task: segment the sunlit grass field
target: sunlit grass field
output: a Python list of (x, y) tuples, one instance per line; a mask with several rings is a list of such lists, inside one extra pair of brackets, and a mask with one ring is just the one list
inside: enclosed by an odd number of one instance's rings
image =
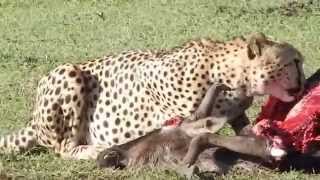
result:
[[(67, 62), (79, 62), (107, 54), (129, 49), (166, 48), (174, 47), (192, 38), (207, 37), (222, 40), (256, 31), (261, 31), (277, 39), (289, 42), (299, 49), (305, 57), (305, 71), (308, 76), (320, 67), (320, 3), (316, 1), (299, 1), (293, 4), (286, 1), (270, 0), (266, 1), (252, 0), (103, 0), (53, 0), (0, 0), (0, 134), (9, 133), (23, 126), (31, 117), (35, 94), (35, 90), (38, 80), (51, 69), (60, 64)], [(96, 169), (94, 161), (78, 161), (62, 160), (49, 151), (41, 150), (25, 155), (0, 155), (0, 180), (12, 177), (26, 179), (185, 179), (173, 172), (148, 169), (119, 171), (105, 171)], [(223, 176), (214, 176), (217, 179), (319, 179), (320, 176), (294, 171), (283, 173), (259, 169), (250, 171), (244, 170), (234, 170)], [(253, 119), (258, 111), (260, 103), (256, 102), (254, 107), (249, 112), (249, 116)], [(225, 133), (230, 132), (226, 128)]]

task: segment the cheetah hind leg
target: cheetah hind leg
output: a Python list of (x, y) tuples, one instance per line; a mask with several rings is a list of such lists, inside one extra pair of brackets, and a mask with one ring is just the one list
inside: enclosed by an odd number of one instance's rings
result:
[[(56, 114), (60, 115), (59, 110), (63, 113), (59, 119), (55, 119), (53, 120), (55, 127), (59, 128), (59, 130), (56, 134), (57, 138), (55, 138), (54, 146), (55, 152), (59, 154), (62, 158), (69, 159), (96, 159), (99, 153), (106, 148), (101, 146), (88, 145), (85, 140), (88, 132), (87, 127), (87, 122), (85, 117), (87, 117), (87, 99), (93, 98), (84, 90), (89, 87), (91, 94), (98, 94), (98, 88), (93, 88), (93, 84), (97, 84), (96, 79), (89, 74), (83, 73), (78, 67), (71, 64), (66, 64), (59, 67), (49, 75), (57, 78), (64, 77), (62, 84), (68, 83), (63, 89), (53, 102), (59, 106), (51, 111), (51, 117), (55, 117)], [(53, 91), (60, 90), (62, 86), (58, 84), (55, 84), (50, 86)], [(58, 100), (64, 99), (63, 104)], [(91, 81), (87, 81), (90, 77)], [(56, 123), (60, 121), (60, 125)], [(62, 127), (64, 127), (62, 131)]]

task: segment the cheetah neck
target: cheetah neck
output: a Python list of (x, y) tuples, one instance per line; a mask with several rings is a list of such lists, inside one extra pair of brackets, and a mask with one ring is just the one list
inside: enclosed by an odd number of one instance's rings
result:
[(209, 60), (210, 68), (209, 66), (210, 77), (210, 81), (214, 84), (224, 84), (228, 86), (234, 90), (242, 91), (245, 96), (251, 96), (252, 79), (250, 77), (251, 70), (252, 68), (251, 63), (248, 57), (247, 43), (241, 39), (237, 39), (235, 40), (229, 41), (221, 43), (216, 43), (214, 46), (206, 47), (206, 56)]

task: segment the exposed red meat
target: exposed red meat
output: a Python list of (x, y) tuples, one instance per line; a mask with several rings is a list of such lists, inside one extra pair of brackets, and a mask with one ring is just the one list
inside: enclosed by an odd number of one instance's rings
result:
[(180, 126), (183, 121), (183, 118), (179, 116), (176, 116), (170, 119), (165, 121), (163, 125), (165, 127), (176, 127)]
[(279, 146), (288, 150), (288, 151), (293, 150), (303, 153), (308, 152), (311, 144), (320, 142), (320, 84), (316, 85), (316, 86), (309, 88), (299, 100), (295, 102), (288, 103), (282, 102), (274, 97), (270, 97), (262, 108), (262, 110), (260, 114), (256, 120), (256, 123), (253, 129), (257, 135), (266, 137), (274, 142), (274, 146)]

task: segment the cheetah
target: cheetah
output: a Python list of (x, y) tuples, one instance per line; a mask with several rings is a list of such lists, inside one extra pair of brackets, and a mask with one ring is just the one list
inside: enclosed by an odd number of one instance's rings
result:
[(63, 158), (80, 159), (95, 159), (102, 150), (109, 147), (126, 143), (143, 136), (148, 133), (161, 128), (164, 122), (174, 116), (188, 117), (193, 114), (198, 107), (210, 86), (217, 84), (225, 84), (231, 90), (221, 92), (212, 106), (211, 114), (217, 116), (227, 116), (228, 121), (237, 134), (249, 121), (244, 111), (251, 105), (254, 96), (267, 95), (272, 95), (284, 101), (291, 101), (303, 89), (304, 75), (302, 64), (304, 59), (300, 52), (290, 44), (275, 41), (261, 33), (252, 33), (245, 37), (240, 36), (224, 42), (208, 39), (191, 40), (178, 47), (167, 50), (133, 50), (107, 56), (77, 64), (66, 64), (58, 66), (40, 80), (37, 87), (36, 100), (33, 117), (26, 127), (12, 134), (0, 138), (0, 149), (4, 152), (12, 151), (17, 152), (25, 151), (36, 145), (44, 146), (53, 150)]

